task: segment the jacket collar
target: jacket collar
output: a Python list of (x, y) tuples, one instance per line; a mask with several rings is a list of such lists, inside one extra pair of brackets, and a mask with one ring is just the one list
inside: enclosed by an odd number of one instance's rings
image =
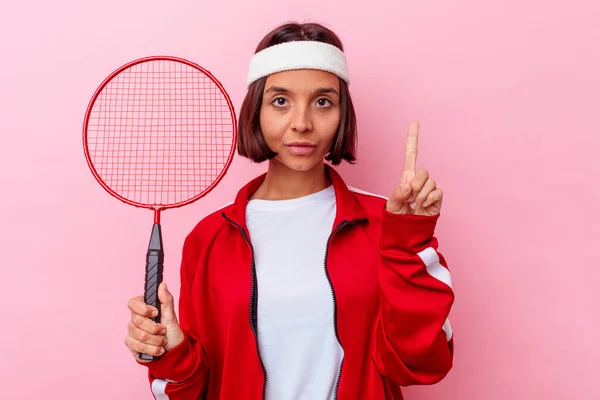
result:
[[(343, 221), (349, 221), (368, 217), (366, 211), (356, 200), (354, 196), (336, 170), (328, 164), (325, 164), (325, 170), (333, 184), (336, 198), (336, 216), (334, 222), (334, 227)], [(266, 177), (266, 172), (250, 181), (245, 186), (240, 189), (232, 206), (229, 210), (223, 212), (224, 216), (237, 224), (247, 232), (246, 219), (246, 208), (249, 201), (249, 197), (257, 190)]]

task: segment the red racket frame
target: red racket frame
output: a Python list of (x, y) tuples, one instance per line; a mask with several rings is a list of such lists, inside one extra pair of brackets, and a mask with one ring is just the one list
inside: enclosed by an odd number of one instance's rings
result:
[[(109, 75), (101, 84), (95, 92), (88, 105), (84, 119), (83, 132), (83, 141), (86, 160), (94, 176), (101, 186), (114, 197), (127, 204), (137, 207), (154, 210), (154, 224), (160, 224), (160, 212), (167, 209), (180, 207), (194, 202), (203, 197), (213, 189), (221, 180), (227, 171), (232, 161), (237, 145), (237, 120), (234, 107), (228, 94), (219, 80), (207, 70), (195, 63), (181, 58), (170, 56), (149, 56), (132, 61), (122, 66)], [(222, 171), (212, 184), (196, 196), (187, 200), (174, 204), (157, 206), (140, 203), (125, 198), (114, 191), (103, 181), (93, 165), (87, 144), (87, 132), (89, 116), (98, 97), (106, 85), (117, 75), (128, 68), (147, 61), (171, 61), (180, 62), (199, 70), (211, 79), (222, 92), (230, 109), (233, 122), (232, 139), (231, 151)]]

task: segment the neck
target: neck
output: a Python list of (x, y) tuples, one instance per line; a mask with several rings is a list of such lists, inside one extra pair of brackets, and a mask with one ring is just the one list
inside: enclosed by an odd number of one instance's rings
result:
[(264, 180), (257, 190), (253, 194), (250, 199), (277, 200), (285, 200), (297, 198), (309, 195), (325, 189), (330, 185), (329, 180), (325, 171), (325, 166), (323, 162), (318, 164), (310, 170), (306, 171), (295, 171), (275, 160), (269, 160), (269, 166)]

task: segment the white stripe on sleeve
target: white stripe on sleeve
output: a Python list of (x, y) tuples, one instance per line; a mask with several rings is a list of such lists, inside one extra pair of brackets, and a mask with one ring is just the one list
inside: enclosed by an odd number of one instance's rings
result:
[[(449, 286), (452, 290), (452, 281), (450, 271), (441, 264), (436, 250), (431, 247), (429, 247), (418, 253), (419, 256), (425, 265), (428, 273), (433, 277)], [(452, 337), (452, 329), (449, 321), (447, 318), (442, 328), (446, 335), (448, 342)]]
[(166, 387), (167, 383), (172, 382), (174, 381), (159, 379), (154, 379), (152, 383), (151, 388), (153, 394), (156, 400), (169, 400), (169, 398), (167, 394), (166, 393)]

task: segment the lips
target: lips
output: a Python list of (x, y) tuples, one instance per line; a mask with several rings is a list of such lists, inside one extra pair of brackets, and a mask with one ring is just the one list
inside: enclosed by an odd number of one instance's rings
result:
[(291, 154), (296, 155), (308, 155), (314, 152), (317, 146), (311, 143), (303, 142), (294, 142), (286, 145)]

